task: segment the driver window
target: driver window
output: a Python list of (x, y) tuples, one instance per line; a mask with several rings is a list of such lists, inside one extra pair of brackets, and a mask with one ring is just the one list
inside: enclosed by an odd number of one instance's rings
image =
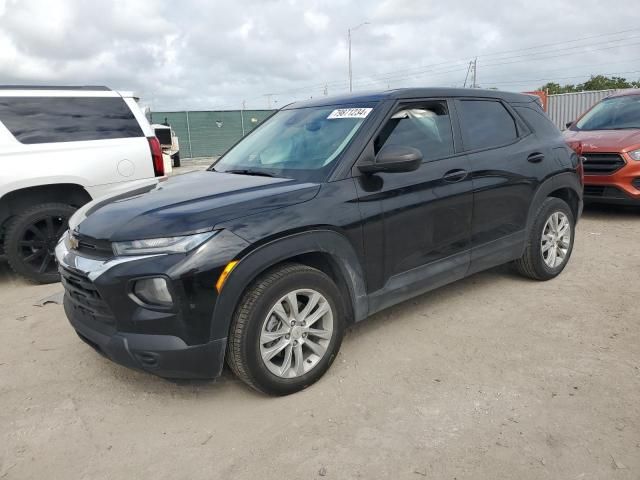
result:
[(391, 117), (374, 142), (374, 151), (376, 155), (384, 145), (395, 145), (412, 147), (421, 151), (425, 161), (437, 159), (449, 156), (454, 153), (453, 139), (450, 119), (446, 102), (442, 101), (437, 101), (403, 106)]

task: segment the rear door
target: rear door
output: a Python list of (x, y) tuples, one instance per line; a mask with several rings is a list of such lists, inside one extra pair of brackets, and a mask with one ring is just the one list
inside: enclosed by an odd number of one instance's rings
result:
[(450, 113), (451, 103), (446, 100), (426, 100), (401, 103), (395, 107), (387, 121), (383, 124), (369, 147), (371, 159), (386, 145), (400, 145), (416, 148), (422, 152), (423, 162), (417, 170), (409, 172), (382, 173), (356, 176), (360, 207), (365, 220), (364, 239), (367, 258), (367, 275), (369, 291), (375, 291), (371, 296), (371, 311), (376, 311), (388, 305), (464, 276), (469, 265), (470, 255), (470, 235), (472, 208), (472, 185), (468, 161), (465, 155), (456, 153), (456, 143)]
[(473, 218), (471, 228), (471, 242), (472, 248), (470, 274), (521, 256), (525, 238), (525, 229), (530, 205), (534, 194), (548, 170), (548, 162), (553, 161), (553, 155), (549, 147), (538, 139), (507, 104), (497, 99), (470, 98), (456, 100), (456, 109), (459, 120), (464, 148), (469, 157), (473, 190)]

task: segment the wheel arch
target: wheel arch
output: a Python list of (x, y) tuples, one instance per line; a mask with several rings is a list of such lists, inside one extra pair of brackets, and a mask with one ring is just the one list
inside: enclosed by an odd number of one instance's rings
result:
[(75, 207), (79, 207), (92, 200), (91, 196), (84, 187), (78, 184), (70, 183), (60, 183), (34, 186), (21, 188), (7, 193), (0, 198), (0, 224), (4, 223), (6, 220), (32, 206), (42, 203), (65, 203)]
[(345, 303), (348, 324), (366, 318), (368, 311), (368, 302), (361, 264), (353, 247), (345, 236), (329, 229), (302, 232), (275, 239), (264, 245), (258, 247), (243, 255), (227, 279), (215, 305), (212, 322), (211, 338), (215, 339), (227, 337), (234, 312), (245, 291), (254, 280), (264, 272), (280, 264), (294, 262), (310, 266), (321, 270), (333, 280), (341, 291), (346, 292)]
[(528, 236), (535, 220), (535, 214), (546, 198), (551, 197), (559, 198), (568, 203), (574, 215), (574, 218), (577, 223), (582, 211), (582, 187), (576, 173), (565, 172), (548, 179), (541, 184), (536, 192), (529, 208), (526, 230)]
[(556, 189), (548, 194), (549, 197), (555, 197), (560, 199), (566, 202), (570, 207), (576, 222), (579, 218), (580, 214), (580, 205), (581, 199), (577, 192), (568, 186), (564, 186)]

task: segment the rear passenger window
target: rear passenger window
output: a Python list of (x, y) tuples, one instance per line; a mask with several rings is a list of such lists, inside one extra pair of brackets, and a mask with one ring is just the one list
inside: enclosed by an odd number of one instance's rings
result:
[(473, 150), (500, 146), (514, 142), (518, 138), (516, 124), (512, 116), (500, 102), (483, 100), (461, 100), (460, 105), (460, 120), (465, 148), (467, 150)]
[(384, 127), (374, 143), (374, 151), (376, 155), (384, 145), (395, 145), (412, 147), (421, 150), (424, 160), (431, 160), (451, 156), (454, 152), (451, 124), (446, 102), (437, 102), (431, 102), (403, 107), (393, 115)]
[(133, 114), (122, 98), (118, 97), (101, 98), (95, 97), (0, 97), (0, 120), (19, 142), (26, 144), (31, 144), (124, 138), (143, 136), (143, 132)]

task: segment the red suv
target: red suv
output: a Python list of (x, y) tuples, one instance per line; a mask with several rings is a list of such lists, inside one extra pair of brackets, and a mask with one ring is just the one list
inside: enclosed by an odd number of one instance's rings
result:
[(603, 99), (584, 114), (576, 121), (570, 124), (564, 134), (567, 141), (571, 144), (578, 142), (581, 144), (584, 166), (584, 201), (596, 202), (640, 205), (640, 90), (618, 93)]

